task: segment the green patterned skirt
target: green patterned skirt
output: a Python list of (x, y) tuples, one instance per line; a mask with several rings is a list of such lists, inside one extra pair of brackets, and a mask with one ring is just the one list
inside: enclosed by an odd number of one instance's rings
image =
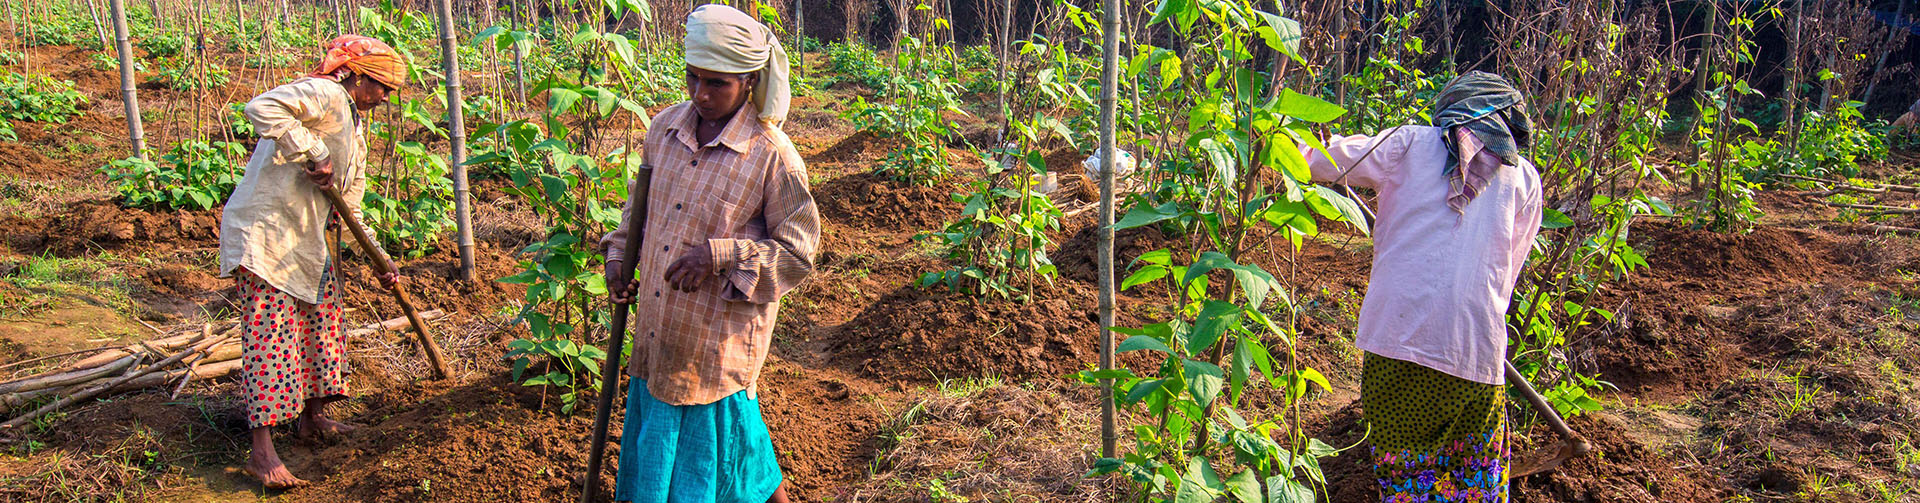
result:
[(1370, 425), (1369, 441), (1383, 503), (1465, 502), (1507, 502), (1507, 471), (1512, 459), (1507, 443), (1505, 387), (1468, 381), (1412, 362), (1402, 361), (1367, 353), (1364, 361), (1361, 398), (1365, 421)]

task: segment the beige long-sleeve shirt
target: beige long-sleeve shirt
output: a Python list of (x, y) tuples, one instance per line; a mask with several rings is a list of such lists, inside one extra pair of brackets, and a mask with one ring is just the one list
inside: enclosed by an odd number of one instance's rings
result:
[[(364, 222), (359, 205), (365, 190), (365, 135), (355, 115), (352, 100), (343, 86), (331, 80), (308, 77), (275, 88), (252, 99), (243, 111), (261, 138), (245, 168), (245, 173), (225, 205), (221, 221), (220, 277), (230, 277), (235, 269), (244, 267), (276, 288), (308, 303), (319, 300), (320, 282), (328, 255), (324, 235), (326, 222), (332, 211), (331, 205), (304, 173), (313, 161), (332, 160), (333, 181), (358, 221)], [(375, 256), (386, 257), (382, 250), (370, 250)]]
[[(648, 134), (644, 152), (647, 163), (654, 168), (642, 246), (637, 257), (624, 257), (631, 207), (623, 210), (622, 224), (600, 241), (609, 261), (636, 260), (636, 292), (632, 328), (634, 342), (628, 375), (646, 380), (651, 395), (672, 405), (707, 404), (754, 386), (768, 352), (780, 298), (811, 273), (820, 235), (820, 221), (802, 159), (782, 131), (762, 125), (752, 104), (746, 105), (713, 141), (700, 145), (696, 138), (696, 112), (686, 102), (661, 111)], [(669, 264), (700, 244), (708, 244), (717, 275), (707, 278), (696, 292), (680, 292), (663, 279)]]

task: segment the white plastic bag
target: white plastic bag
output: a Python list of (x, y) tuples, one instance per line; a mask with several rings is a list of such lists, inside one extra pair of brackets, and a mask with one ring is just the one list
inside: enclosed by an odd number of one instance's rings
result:
[[(1123, 150), (1117, 150), (1119, 155), (1114, 162), (1116, 180), (1124, 179), (1130, 175), (1136, 167), (1136, 160), (1130, 152)], [(1102, 161), (1101, 152), (1096, 151), (1093, 155), (1083, 161), (1082, 165), (1089, 180), (1098, 183)]]

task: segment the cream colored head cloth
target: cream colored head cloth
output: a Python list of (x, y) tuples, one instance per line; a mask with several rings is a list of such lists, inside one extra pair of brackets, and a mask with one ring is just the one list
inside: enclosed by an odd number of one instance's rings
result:
[(685, 58), (688, 65), (711, 71), (729, 73), (759, 73), (759, 79), (752, 98), (758, 110), (760, 121), (776, 127), (785, 121), (791, 97), (788, 76), (788, 58), (779, 41), (765, 25), (737, 9), (725, 5), (709, 4), (696, 8), (689, 14), (686, 23)]

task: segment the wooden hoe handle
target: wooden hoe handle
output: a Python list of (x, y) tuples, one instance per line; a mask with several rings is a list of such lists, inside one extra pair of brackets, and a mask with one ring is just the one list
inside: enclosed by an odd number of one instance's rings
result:
[[(368, 236), (365, 229), (348, 209), (349, 207), (335, 188), (331, 186), (325, 186), (320, 189), (351, 233), (360, 247), (368, 256), (372, 267), (377, 275), (384, 276), (396, 272), (383, 257), (377, 257), (379, 248), (374, 246), (372, 238)], [(439, 346), (429, 335), (426, 324), (420, 317), (409, 296), (401, 286), (396, 284), (391, 291), (396, 301), (402, 308), (432, 366), (435, 379), (446, 379), (451, 375), (445, 358)]]
[[(617, 392), (623, 350), (626, 343), (626, 331), (632, 302), (614, 302), (610, 321), (608, 345), (600, 374), (601, 380), (597, 402), (581, 502), (586, 503), (594, 502), (600, 490), (600, 478), (603, 468), (612, 404)], [(650, 166), (643, 165), (636, 173), (628, 198), (627, 207), (631, 213), (628, 238), (622, 249), (625, 258), (616, 274), (631, 283), (646, 229), (651, 176), (653, 172)], [(609, 285), (615, 284), (612, 278), (608, 278)]]
[(1507, 380), (1510, 386), (1520, 391), (1521, 395), (1530, 403), (1537, 413), (1546, 419), (1552, 430), (1571, 446), (1571, 456), (1576, 457), (1585, 455), (1591, 451), (1591, 444), (1571, 430), (1562, 417), (1532, 386), (1511, 362), (1503, 360)]

